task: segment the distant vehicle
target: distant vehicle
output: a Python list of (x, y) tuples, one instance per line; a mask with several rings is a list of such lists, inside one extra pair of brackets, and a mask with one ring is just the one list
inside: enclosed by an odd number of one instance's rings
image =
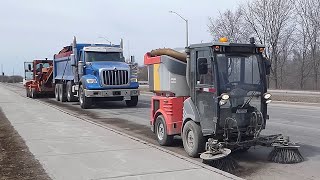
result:
[(26, 96), (28, 97), (35, 98), (39, 96), (40, 95), (42, 95), (46, 97), (53, 96), (54, 94), (54, 86), (52, 81), (53, 71), (53, 62), (54, 61), (45, 59), (46, 60), (35, 60), (32, 62), (26, 62), (24, 63), (25, 73), (25, 77), (23, 81), (23, 85), (25, 86), (26, 90)]
[(139, 84), (137, 80), (137, 67), (131, 63), (126, 63), (123, 54), (123, 50), (120, 45), (98, 44), (77, 44), (75, 36), (73, 42), (70, 46), (64, 47), (58, 54), (54, 55), (53, 65), (54, 69), (53, 74), (53, 82), (55, 85), (55, 99), (62, 102), (69, 101), (71, 102), (79, 100), (81, 108), (90, 108), (93, 102), (100, 99), (114, 101), (125, 101), (128, 107), (136, 106), (138, 102), (139, 90)]

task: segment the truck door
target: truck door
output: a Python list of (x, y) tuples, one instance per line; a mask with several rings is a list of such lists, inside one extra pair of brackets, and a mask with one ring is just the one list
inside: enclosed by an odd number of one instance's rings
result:
[(24, 62), (25, 76), (25, 80), (32, 80), (33, 78), (33, 62)]
[[(216, 128), (217, 118), (217, 108), (218, 102), (217, 98), (216, 79), (215, 75), (214, 64), (211, 57), (210, 58), (210, 53), (209, 49), (200, 49), (202, 50), (197, 50), (195, 54), (196, 58), (196, 64), (197, 68), (196, 72), (195, 91), (195, 101), (200, 118), (200, 124), (202, 129), (203, 135), (210, 135), (214, 133)], [(205, 66), (207, 67), (205, 73), (201, 71), (199, 66), (203, 66), (204, 57), (207, 60)]]

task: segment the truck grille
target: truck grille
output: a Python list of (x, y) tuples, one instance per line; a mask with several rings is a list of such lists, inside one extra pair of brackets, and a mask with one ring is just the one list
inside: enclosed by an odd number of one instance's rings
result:
[(125, 85), (129, 83), (129, 72), (126, 70), (106, 70), (102, 72), (103, 77), (103, 81), (104, 85)]

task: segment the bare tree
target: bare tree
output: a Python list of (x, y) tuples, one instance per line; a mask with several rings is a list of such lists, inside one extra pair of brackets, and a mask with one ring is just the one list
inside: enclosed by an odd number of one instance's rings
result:
[(310, 41), (311, 49), (311, 56), (313, 64), (313, 71), (314, 85), (314, 89), (318, 89), (319, 63), (319, 58), (317, 55), (318, 50), (319, 52), (319, 47), (320, 23), (320, 1), (318, 0), (304, 0), (303, 2), (302, 0), (300, 5), (306, 7), (305, 13), (306, 18), (308, 18), (310, 22), (309, 25), (309, 30), (307, 33), (309, 37)]
[(293, 11), (294, 5), (294, 1), (290, 0), (256, 0), (247, 4), (242, 12), (244, 12), (244, 18), (248, 25), (252, 30), (260, 42), (262, 44), (266, 44), (266, 57), (271, 60), (272, 66), (272, 73), (271, 77), (273, 80), (276, 88), (280, 87), (280, 72), (279, 66), (281, 60), (279, 56), (283, 47), (279, 47), (281, 40), (286, 39), (287, 33), (294, 27), (290, 22), (292, 18)]
[(250, 34), (251, 34), (244, 24), (244, 19), (242, 9), (240, 6), (235, 12), (231, 11), (232, 10), (227, 10), (223, 13), (219, 12), (219, 14), (218, 18), (209, 17), (209, 24), (208, 26), (210, 34), (215, 38), (213, 39), (218, 39), (222, 37), (228, 37), (228, 39), (232, 42), (244, 42), (248, 41)]
[(319, 60), (320, 62), (318, 51), (319, 53), (319, 42), (320, 28), (319, 24), (320, 20), (320, 0), (298, 0), (296, 3), (296, 10), (297, 14), (298, 26), (297, 31), (299, 39), (303, 39), (302, 47), (298, 47), (303, 50), (300, 55), (302, 63), (301, 65), (310, 64), (306, 70), (301, 69), (300, 72), (301, 79), (305, 78), (302, 72), (307, 72), (308, 77), (312, 69), (313, 82), (314, 81), (313, 85), (313, 89), (318, 89), (319, 84), (318, 80), (319, 72)]

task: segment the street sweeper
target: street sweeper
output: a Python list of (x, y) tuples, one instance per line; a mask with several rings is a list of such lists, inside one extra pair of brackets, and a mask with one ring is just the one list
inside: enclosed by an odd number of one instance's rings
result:
[(172, 144), (175, 135), (180, 135), (182, 139), (184, 148), (189, 156), (202, 158), (204, 162), (226, 171), (232, 171), (237, 167), (237, 163), (228, 156), (232, 151), (245, 151), (254, 146), (260, 145), (274, 148), (269, 156), (269, 160), (278, 163), (297, 163), (303, 161), (297, 145), (289, 141), (289, 138), (279, 134), (274, 135), (262, 136), (261, 131), (265, 129), (269, 116), (267, 112), (267, 106), (271, 101), (271, 94), (267, 92), (267, 77), (270, 73), (270, 62), (263, 55), (265, 46), (256, 44), (253, 37), (248, 44), (238, 44), (228, 42), (227, 38), (221, 38), (219, 42), (195, 44), (187, 47), (182, 51), (170, 49), (157, 49), (145, 54), (144, 64), (148, 66), (150, 92), (154, 92), (151, 104), (151, 127), (160, 145), (168, 146)]

